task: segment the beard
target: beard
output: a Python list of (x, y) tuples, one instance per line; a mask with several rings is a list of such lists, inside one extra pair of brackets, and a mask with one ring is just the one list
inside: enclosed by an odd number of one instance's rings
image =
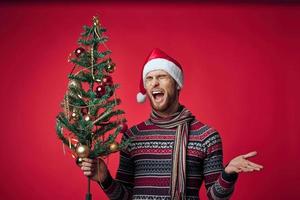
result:
[(175, 89), (169, 93), (165, 94), (164, 101), (160, 103), (155, 102), (153, 98), (153, 97), (148, 98), (150, 99), (151, 106), (153, 110), (159, 113), (166, 114), (174, 108), (174, 106), (177, 106), (178, 102), (178, 93), (177, 89)]

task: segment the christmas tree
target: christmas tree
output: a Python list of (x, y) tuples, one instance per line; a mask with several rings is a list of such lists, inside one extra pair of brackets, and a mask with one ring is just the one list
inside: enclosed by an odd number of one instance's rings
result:
[[(123, 117), (124, 111), (116, 108), (120, 103), (120, 99), (116, 97), (115, 91), (119, 84), (113, 84), (112, 74), (115, 69), (115, 65), (110, 57), (111, 51), (109, 51), (105, 43), (109, 39), (103, 34), (107, 31), (99, 22), (98, 17), (93, 17), (93, 26), (83, 26), (84, 31), (78, 41), (79, 46), (75, 51), (70, 54), (69, 60), (74, 66), (68, 77), (69, 81), (67, 90), (62, 103), (63, 112), (60, 112), (57, 117), (56, 130), (59, 139), (71, 150), (73, 155), (78, 159), (87, 157), (93, 159), (98, 157), (102, 157), (126, 147), (129, 141), (117, 142), (117, 137), (120, 133), (124, 133), (127, 129), (126, 119)], [(88, 182), (88, 193), (86, 199), (92, 199), (89, 190), (89, 186), (90, 182)]]

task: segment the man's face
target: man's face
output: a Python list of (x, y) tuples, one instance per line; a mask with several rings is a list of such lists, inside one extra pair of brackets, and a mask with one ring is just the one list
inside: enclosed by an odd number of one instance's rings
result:
[(157, 111), (161, 113), (166, 113), (174, 108), (174, 106), (177, 106), (178, 102), (178, 94), (177, 85), (175, 81), (168, 73), (163, 70), (155, 70), (150, 72), (146, 75), (145, 82), (145, 88), (147, 92), (147, 94), (150, 100), (152, 108), (156, 111)]

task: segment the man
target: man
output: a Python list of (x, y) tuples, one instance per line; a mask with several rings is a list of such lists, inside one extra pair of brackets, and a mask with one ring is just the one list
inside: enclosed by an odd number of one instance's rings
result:
[(140, 86), (140, 92), (137, 97), (138, 102), (144, 102), (147, 96), (150, 101), (152, 109), (151, 115), (149, 119), (129, 129), (124, 135), (125, 139), (130, 138), (132, 141), (126, 150), (120, 152), (120, 165), (115, 179), (112, 178), (106, 165), (101, 159), (95, 160), (85, 158), (80, 165), (84, 175), (88, 176), (99, 184), (110, 199), (120, 200), (124, 199), (144, 200), (183, 199), (194, 200), (199, 199), (199, 189), (204, 179), (207, 195), (209, 199), (229, 199), (233, 191), (235, 182), (237, 178), (237, 174), (241, 172), (261, 171), (262, 166), (252, 162), (247, 159), (256, 155), (256, 152), (251, 152), (245, 155), (239, 156), (230, 161), (224, 169), (223, 164), (222, 144), (219, 133), (211, 127), (198, 121), (191, 112), (179, 103), (179, 94), (183, 84), (183, 73), (182, 68), (178, 62), (159, 49), (154, 49), (148, 58), (144, 66)]

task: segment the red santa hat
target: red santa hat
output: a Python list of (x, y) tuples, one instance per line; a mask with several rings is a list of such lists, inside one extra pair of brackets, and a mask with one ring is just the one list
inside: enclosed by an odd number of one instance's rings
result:
[(137, 95), (137, 103), (141, 103), (145, 102), (146, 98), (146, 91), (144, 85), (145, 80), (146, 76), (150, 71), (157, 70), (163, 70), (167, 72), (177, 83), (178, 85), (178, 89), (181, 89), (183, 86), (183, 71), (181, 65), (174, 59), (169, 56), (164, 52), (157, 48), (154, 48), (148, 57), (143, 67), (141, 80), (140, 81), (140, 91)]

